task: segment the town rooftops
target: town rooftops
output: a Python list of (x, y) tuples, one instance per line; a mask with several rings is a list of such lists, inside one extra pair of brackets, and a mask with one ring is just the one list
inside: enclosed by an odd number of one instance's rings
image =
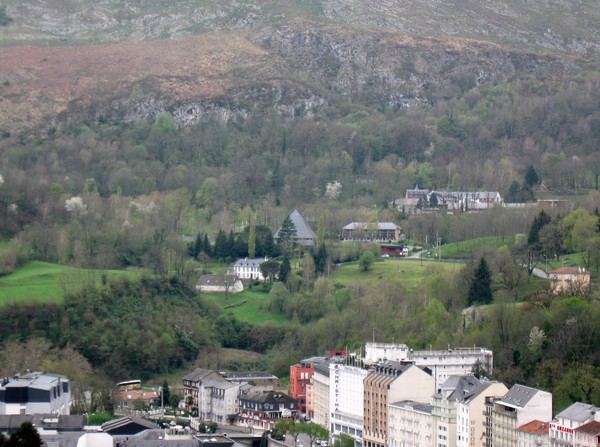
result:
[[(373, 224), (373, 229), (380, 230), (395, 230), (401, 228), (401, 227), (391, 222), (378, 222)], [(366, 230), (370, 228), (370, 224), (367, 222), (353, 222), (343, 227), (343, 230)]]
[(431, 414), (433, 410), (433, 406), (429, 404), (416, 402), (411, 400), (404, 400), (397, 402), (391, 403), (390, 406), (401, 408), (411, 409), (414, 411), (429, 414)]
[(219, 374), (228, 381), (236, 381), (261, 380), (277, 380), (277, 376), (274, 375), (267, 372), (223, 372)]
[(481, 385), (481, 381), (472, 375), (466, 375), (460, 376), (458, 382), (454, 388), (454, 390), (448, 397), (448, 401), (458, 401), (462, 400), (464, 396), (476, 389)]
[(323, 376), (328, 377), (330, 376), (330, 369), (329, 367), (331, 363), (334, 363), (330, 360), (328, 360), (321, 363), (316, 364), (314, 367), (314, 372), (318, 373)]
[(278, 391), (274, 391), (272, 390), (267, 392), (265, 391), (250, 392), (247, 396), (244, 396), (243, 400), (261, 403), (269, 403), (273, 402), (282, 403), (294, 403), (297, 401), (285, 393)]
[(549, 430), (548, 426), (548, 422), (541, 421), (537, 420), (534, 420), (517, 428), (517, 430), (523, 432), (536, 435), (547, 435)]
[(564, 410), (557, 414), (556, 417), (558, 419), (562, 418), (581, 423), (589, 420), (591, 415), (595, 412), (600, 411), (600, 408), (593, 406), (594, 405), (579, 402), (575, 402)]
[(522, 385), (518, 384), (515, 384), (498, 402), (509, 407), (517, 408), (522, 408), (526, 406), (529, 402), (540, 390)]
[(42, 372), (32, 372), (30, 373), (4, 378), (1, 383), (0, 390), (11, 388), (25, 388), (23, 387), (45, 390), (50, 390), (56, 386), (60, 382), (68, 382), (67, 377), (59, 375)]
[(158, 429), (157, 425), (141, 418), (133, 417), (125, 417), (107, 422), (101, 426), (102, 431), (107, 433), (128, 434), (135, 434), (147, 429)]
[(200, 368), (196, 368), (195, 370), (185, 376), (184, 376), (183, 380), (185, 381), (198, 382), (200, 381), (207, 376), (213, 373), (213, 371)]

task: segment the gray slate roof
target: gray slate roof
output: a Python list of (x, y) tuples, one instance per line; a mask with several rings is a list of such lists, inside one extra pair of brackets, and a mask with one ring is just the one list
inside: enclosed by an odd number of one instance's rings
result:
[(391, 403), (390, 406), (402, 408), (411, 408), (415, 411), (418, 411), (423, 413), (432, 414), (433, 406), (429, 404), (417, 402), (410, 400), (404, 400), (397, 402)]
[(213, 373), (213, 371), (200, 368), (196, 368), (195, 370), (185, 376), (184, 376), (183, 380), (185, 381), (189, 381), (196, 382), (200, 381), (205, 377)]
[(240, 279), (235, 275), (213, 275), (207, 274), (200, 277), (198, 284), (200, 286), (231, 286)]
[(539, 391), (537, 389), (518, 384), (515, 384), (506, 394), (499, 402), (508, 405), (506, 406), (517, 407), (522, 408), (526, 406), (529, 402)]
[[(304, 245), (314, 245), (317, 239), (316, 235), (305, 220), (298, 211), (296, 208), (289, 216), (296, 229), (296, 240), (299, 244)], [(274, 238), (277, 240), (280, 229), (275, 234)]]
[[(365, 230), (369, 228), (369, 223), (365, 222), (353, 222), (343, 227), (344, 230)], [(391, 222), (377, 222), (376, 225), (377, 225), (376, 230), (395, 230), (400, 228), (399, 226)]]
[(572, 421), (583, 422), (587, 421), (590, 417), (590, 413), (593, 411), (598, 412), (600, 409), (590, 404), (582, 403), (580, 402), (576, 402), (561, 412), (557, 414), (556, 418), (562, 418), (572, 420)]

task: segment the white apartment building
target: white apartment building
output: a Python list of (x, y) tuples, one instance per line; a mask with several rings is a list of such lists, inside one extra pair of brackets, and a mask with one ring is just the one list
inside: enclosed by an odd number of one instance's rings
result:
[(483, 381), (480, 385), (457, 401), (456, 413), (457, 417), (456, 424), (456, 447), (478, 447), (482, 445), (482, 440), (485, 439), (485, 412), (486, 408), (485, 404), (486, 398), (501, 397), (505, 395), (508, 390), (504, 384), (499, 382)]
[(40, 372), (30, 372), (26, 374), (3, 378), (0, 387), (0, 415), (22, 415), (47, 414), (70, 415), (70, 380), (64, 376)]
[(518, 443), (519, 447), (549, 447), (549, 435), (548, 422), (535, 420), (517, 428)]
[(355, 439), (355, 444), (362, 444), (364, 416), (364, 387), (363, 382), (368, 373), (368, 370), (358, 367), (335, 363), (329, 364), (330, 374), (330, 392), (329, 396), (330, 416), (330, 422), (328, 428), (333, 436), (343, 433), (348, 435)]
[(552, 419), (552, 394), (544, 391), (522, 385), (516, 384), (499, 400), (494, 402), (492, 412), (492, 443), (493, 447), (518, 447), (518, 428), (534, 420), (549, 421)]
[(458, 401), (481, 385), (481, 381), (472, 375), (465, 375), (463, 376), (451, 376), (438, 388), (437, 392), (432, 395), (431, 404), (433, 408), (432, 413), (434, 418), (433, 425), (434, 440), (437, 447), (456, 447), (457, 443), (457, 411)]
[(466, 375), (471, 373), (474, 365), (479, 362), (482, 368), (490, 375), (493, 371), (493, 352), (485, 348), (477, 347), (448, 348), (447, 350), (436, 350), (414, 351), (404, 344), (374, 343), (366, 343), (364, 360), (367, 365), (385, 361), (414, 361), (417, 366), (426, 367), (432, 370), (436, 389), (449, 377), (455, 375)]
[(593, 421), (600, 421), (600, 408), (594, 406), (590, 404), (576, 402), (564, 410), (557, 414), (555, 418), (550, 423), (550, 447), (567, 447), (574, 446), (574, 430), (583, 425)]
[(201, 382), (199, 386), (199, 400), (198, 415), (201, 420), (223, 423), (229, 422), (230, 419), (239, 412), (239, 401), (238, 399), (240, 387), (246, 384), (234, 383), (223, 380), (208, 379)]
[(389, 404), (388, 414), (389, 424), (387, 447), (425, 447), (434, 446), (433, 432), (434, 418), (432, 414), (433, 407), (429, 404), (421, 403), (406, 400)]
[(312, 421), (325, 427), (329, 427), (330, 419), (330, 368), (329, 370), (330, 362), (325, 362), (315, 365), (311, 382), (312, 384), (313, 408)]

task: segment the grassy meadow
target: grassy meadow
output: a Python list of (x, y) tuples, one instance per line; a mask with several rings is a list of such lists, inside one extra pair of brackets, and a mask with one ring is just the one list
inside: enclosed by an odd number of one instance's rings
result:
[(230, 294), (226, 296), (223, 294), (202, 294), (202, 298), (206, 301), (217, 305), (222, 308), (226, 312), (231, 312), (237, 319), (255, 324), (261, 324), (269, 322), (276, 324), (283, 324), (285, 320), (285, 316), (281, 314), (271, 313), (268, 310), (270, 300), (268, 290), (264, 290), (261, 286), (255, 286), (237, 294)]
[(115, 270), (98, 270), (80, 269), (39, 261), (31, 261), (12, 273), (0, 278), (0, 306), (16, 302), (41, 302), (58, 303), (62, 302), (66, 293), (78, 290), (86, 284), (96, 284), (100, 282), (104, 273), (109, 278), (121, 275), (134, 275), (134, 273)]
[(408, 292), (412, 292), (416, 290), (422, 282), (423, 278), (427, 277), (433, 268), (438, 268), (458, 273), (463, 266), (463, 263), (451, 262), (440, 262), (429, 260), (409, 259), (388, 258), (382, 261), (377, 261), (366, 271), (361, 270), (358, 263), (345, 264), (336, 268), (332, 276), (332, 280), (343, 285), (350, 285), (357, 282), (361, 282), (370, 285), (374, 285), (378, 282), (394, 283), (403, 288)]

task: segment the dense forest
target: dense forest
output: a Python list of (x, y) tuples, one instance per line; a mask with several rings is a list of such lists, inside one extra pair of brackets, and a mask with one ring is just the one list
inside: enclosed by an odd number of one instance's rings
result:
[[(205, 362), (209, 355), (227, 347), (263, 354), (255, 363), (223, 364), (223, 368), (265, 369), (283, 377), (300, 358), (334, 348), (358, 348), (376, 332), (378, 340), (400, 340), (414, 348), (479, 345), (495, 350), (495, 378), (537, 386), (553, 392), (558, 408), (576, 399), (600, 405), (600, 311), (596, 287), (554, 297), (532, 274), (534, 266), (577, 253), (576, 263), (591, 271), (596, 283), (600, 266), (599, 186), (600, 176), (600, 73), (592, 68), (575, 75), (548, 77), (532, 76), (499, 83), (455, 80), (452, 88), (405, 107), (337, 99), (333, 106), (314, 114), (299, 109), (292, 120), (272, 111), (226, 121), (210, 116), (197, 125), (181, 127), (168, 111), (153, 119), (117, 123), (91, 112), (54, 121), (47, 131), (16, 135), (5, 132), (0, 138), (0, 273), (7, 274), (33, 259), (92, 269), (140, 269), (140, 278), (90, 281), (67, 293), (62, 304), (13, 303), (0, 308), (1, 373), (11, 374), (22, 368), (39, 368), (72, 374), (82, 394), (86, 386), (96, 390), (92, 408), (107, 408), (106, 381), (126, 377), (155, 378)], [(503, 246), (472, 251), (459, 272), (450, 274), (430, 264), (425, 282), (414, 292), (386, 283), (342, 285), (331, 279), (336, 263), (357, 260), (372, 247), (337, 244), (342, 226), (353, 221), (395, 221), (411, 241), (427, 248), (435, 237), (447, 244), (484, 236), (502, 237)], [(199, 270), (249, 255), (270, 256), (283, 264), (286, 253), (272, 237), (292, 209), (299, 208), (319, 233), (319, 248), (307, 253), (292, 252), (297, 261), (285, 279), (265, 286), (270, 312), (285, 317), (285, 325), (246, 323), (210, 304), (194, 288)], [(451, 216), (444, 213), (409, 215), (392, 205), (415, 185), (427, 189), (499, 191), (508, 201), (533, 203), (540, 198), (562, 198), (562, 207), (495, 208), (485, 213)], [(483, 263), (489, 271), (491, 289), (484, 300), (471, 287)]]

